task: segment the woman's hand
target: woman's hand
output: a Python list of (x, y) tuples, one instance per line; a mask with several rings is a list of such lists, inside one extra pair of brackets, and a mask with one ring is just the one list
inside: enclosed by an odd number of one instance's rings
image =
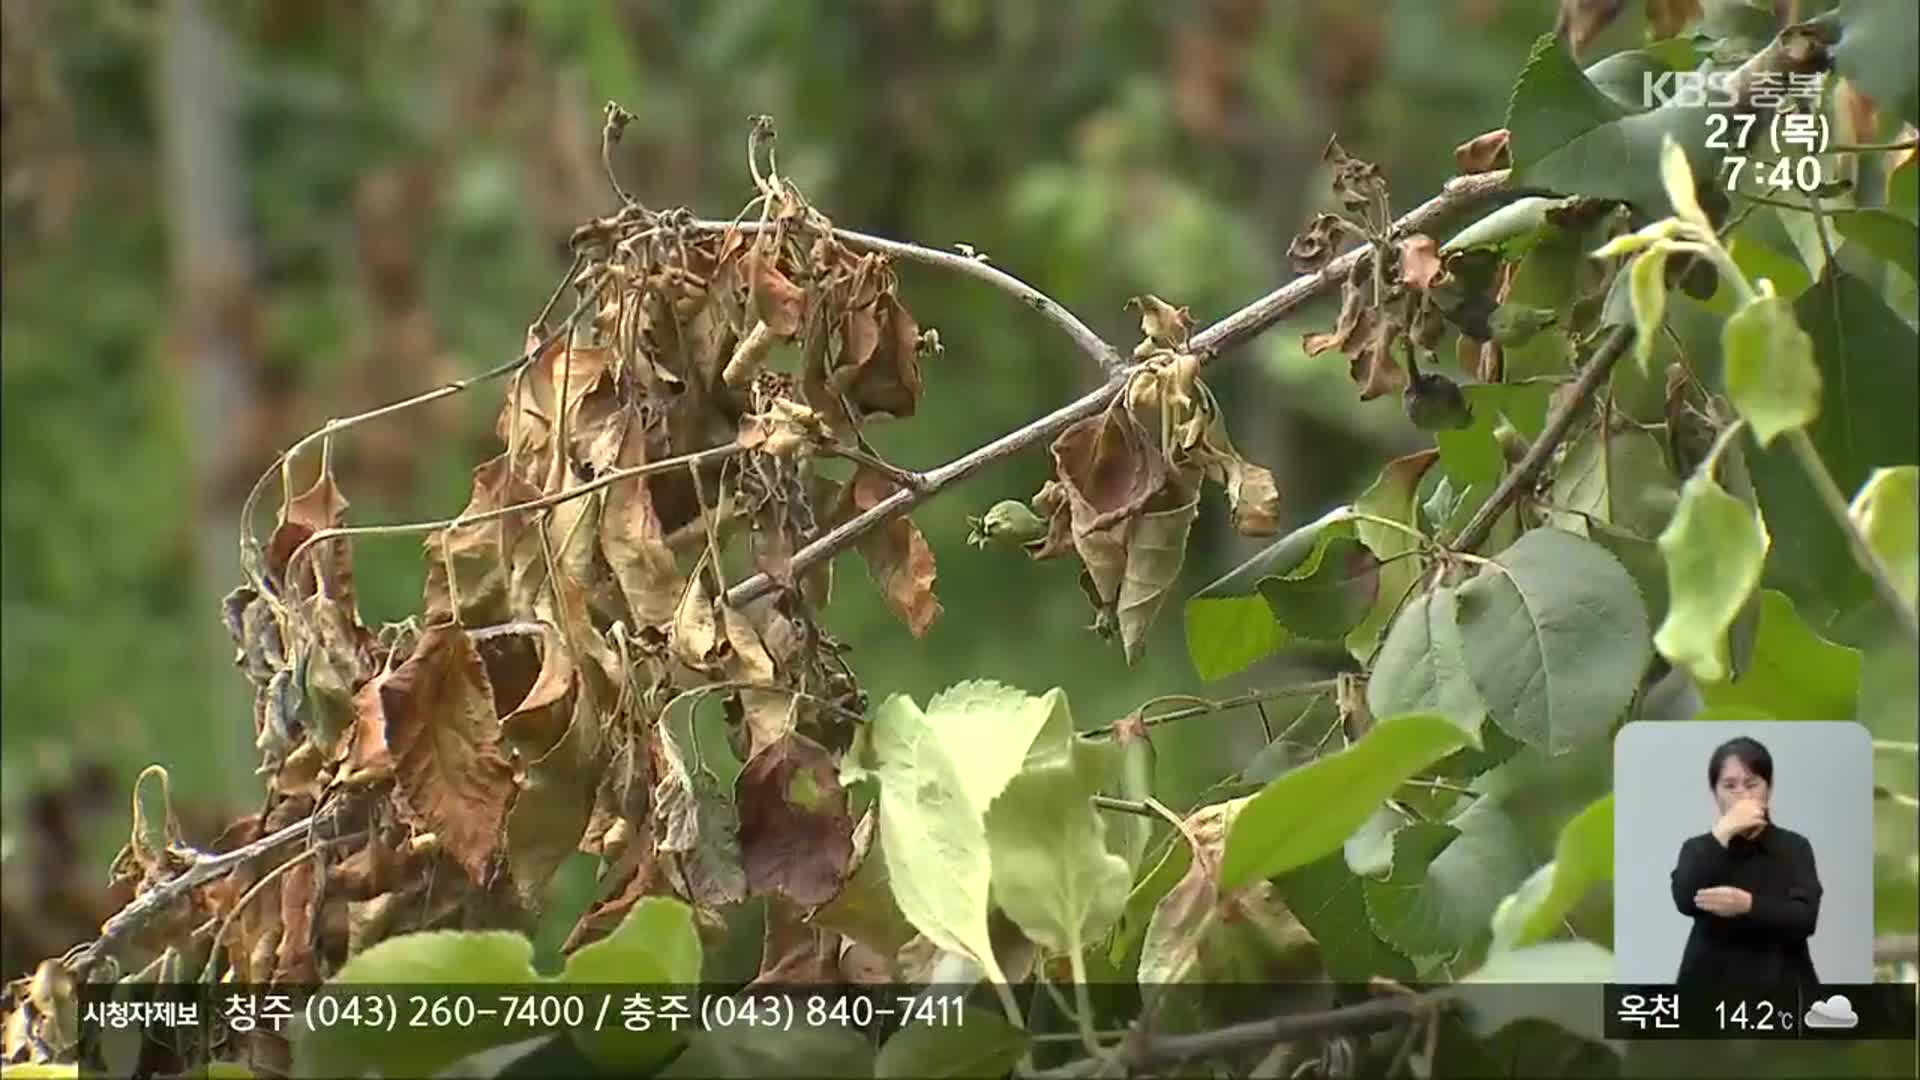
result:
[(1727, 845), (1733, 836), (1755, 831), (1766, 822), (1764, 807), (1756, 800), (1742, 800), (1726, 811), (1712, 828), (1712, 834), (1723, 847)]
[(1733, 917), (1747, 914), (1752, 908), (1752, 895), (1747, 891), (1733, 886), (1719, 886), (1696, 891), (1694, 897), (1695, 906), (1714, 915)]

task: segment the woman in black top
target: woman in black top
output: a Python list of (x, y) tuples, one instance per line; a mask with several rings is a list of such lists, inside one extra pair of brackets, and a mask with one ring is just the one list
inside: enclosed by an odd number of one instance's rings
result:
[(1679, 911), (1694, 920), (1675, 982), (1749, 985), (1757, 988), (1798, 985), (1812, 992), (1818, 985), (1807, 942), (1815, 930), (1822, 891), (1811, 846), (1804, 836), (1771, 822), (1768, 811), (1773, 771), (1770, 753), (1757, 740), (1741, 737), (1720, 745), (1711, 756), (1707, 775), (1720, 815), (1712, 830), (1685, 841), (1671, 876), (1673, 899)]

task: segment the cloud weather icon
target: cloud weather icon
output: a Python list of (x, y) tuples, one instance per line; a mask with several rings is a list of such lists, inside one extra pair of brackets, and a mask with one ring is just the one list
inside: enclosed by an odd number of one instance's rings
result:
[(1835, 994), (1827, 999), (1814, 1002), (1805, 1015), (1804, 1024), (1807, 1028), (1850, 1029), (1857, 1026), (1859, 1019), (1848, 998), (1843, 995)]

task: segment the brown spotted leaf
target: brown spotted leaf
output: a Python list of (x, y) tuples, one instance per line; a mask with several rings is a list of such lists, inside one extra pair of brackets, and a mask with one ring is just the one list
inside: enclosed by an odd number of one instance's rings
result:
[[(1125, 568), (1115, 607), (1121, 639), (1128, 663), (1133, 664), (1144, 649), (1146, 636), (1177, 580), (1184, 561), (1187, 540), (1198, 511), (1197, 490), (1173, 507), (1145, 512), (1135, 520), (1127, 538)], [(1168, 494), (1177, 499), (1181, 493), (1179, 485), (1168, 485)]]
[(475, 882), (485, 883), (489, 866), (498, 852), (507, 809), (515, 794), (513, 771), (500, 750), (500, 727), (484, 665), (464, 629), (449, 623), (433, 623), (424, 631), (413, 654), (380, 684), (378, 692), (402, 806), (417, 825), (432, 832)]
[[(726, 606), (723, 601), (719, 606), (726, 645), (721, 671), (729, 681), (771, 689), (744, 689), (738, 692), (747, 731), (747, 758), (749, 762), (786, 736), (794, 725), (794, 696), (778, 688), (776, 667), (762, 635), (760, 623), (745, 612)], [(755, 607), (755, 612), (763, 616), (771, 610), (765, 603)]]
[[(924, 636), (943, 609), (933, 590), (936, 576), (935, 557), (929, 544), (908, 516), (900, 513), (862, 537), (857, 546), (889, 607), (906, 625), (915, 638)], [(868, 468), (857, 469), (842, 493), (848, 504), (841, 510), (844, 518), (868, 510), (900, 490), (892, 480)]]
[(825, 749), (806, 737), (792, 732), (750, 759), (735, 782), (736, 799), (739, 809), (739, 834), (749, 892), (756, 895), (778, 893), (803, 906), (818, 906), (834, 899), (846, 877), (852, 854), (852, 826), (846, 794), (839, 781), (837, 765)]

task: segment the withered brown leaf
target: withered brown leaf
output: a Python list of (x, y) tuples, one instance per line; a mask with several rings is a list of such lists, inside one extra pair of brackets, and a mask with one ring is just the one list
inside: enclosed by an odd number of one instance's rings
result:
[[(516, 567), (524, 567), (540, 557), (538, 542), (527, 513), (519, 512), (486, 521), (456, 525), (429, 534), (422, 545), (426, 564), (425, 617), (430, 621), (458, 618), (462, 624), (480, 626), (509, 621), (513, 616), (508, 594)], [(461, 516), (476, 516), (540, 498), (539, 489), (510, 472), (508, 455), (502, 454), (473, 469), (472, 495)]]
[(464, 628), (440, 621), (428, 626), (411, 656), (378, 685), (378, 693), (402, 807), (416, 824), (435, 833), (446, 851), (454, 857), (476, 883), (486, 883), (488, 868), (499, 850), (506, 812), (515, 792), (513, 772), (499, 747), (500, 726), (485, 668)]
[(1463, 174), (1488, 171), (1509, 166), (1511, 162), (1510, 137), (1509, 129), (1503, 128), (1487, 132), (1457, 146), (1454, 155), (1458, 171)]
[[(923, 637), (943, 610), (934, 590), (936, 574), (935, 558), (930, 545), (908, 516), (901, 513), (861, 538), (858, 547), (890, 608), (905, 624), (915, 637)], [(846, 505), (839, 511), (842, 520), (872, 508), (900, 490), (893, 480), (865, 467), (857, 469), (843, 490)]]
[(1161, 502), (1174, 504), (1160, 509), (1148, 509), (1133, 522), (1125, 544), (1125, 568), (1114, 608), (1127, 663), (1134, 663), (1144, 649), (1147, 635), (1178, 578), (1184, 559), (1187, 540), (1198, 511), (1198, 491), (1185, 491), (1180, 484), (1168, 484)]
[(755, 244), (748, 257), (748, 271), (753, 307), (760, 320), (779, 338), (791, 338), (801, 330), (805, 310), (806, 292), (777, 267), (777, 253), (768, 237)]
[(1399, 240), (1399, 278), (1401, 283), (1417, 289), (1427, 289), (1443, 272), (1443, 264), (1438, 254), (1437, 245), (1433, 238), (1425, 234), (1414, 234)]
[[(608, 488), (599, 539), (606, 562), (617, 581), (635, 628), (669, 624), (685, 584), (655, 508), (650, 478), (641, 476), (615, 482)], [(616, 466), (625, 469), (648, 463), (647, 432), (637, 420), (627, 422)]]
[(852, 855), (852, 821), (835, 762), (824, 748), (799, 733), (790, 733), (749, 760), (736, 782), (740, 841), (750, 894), (777, 893), (808, 907), (824, 904), (836, 895), (847, 874)]

